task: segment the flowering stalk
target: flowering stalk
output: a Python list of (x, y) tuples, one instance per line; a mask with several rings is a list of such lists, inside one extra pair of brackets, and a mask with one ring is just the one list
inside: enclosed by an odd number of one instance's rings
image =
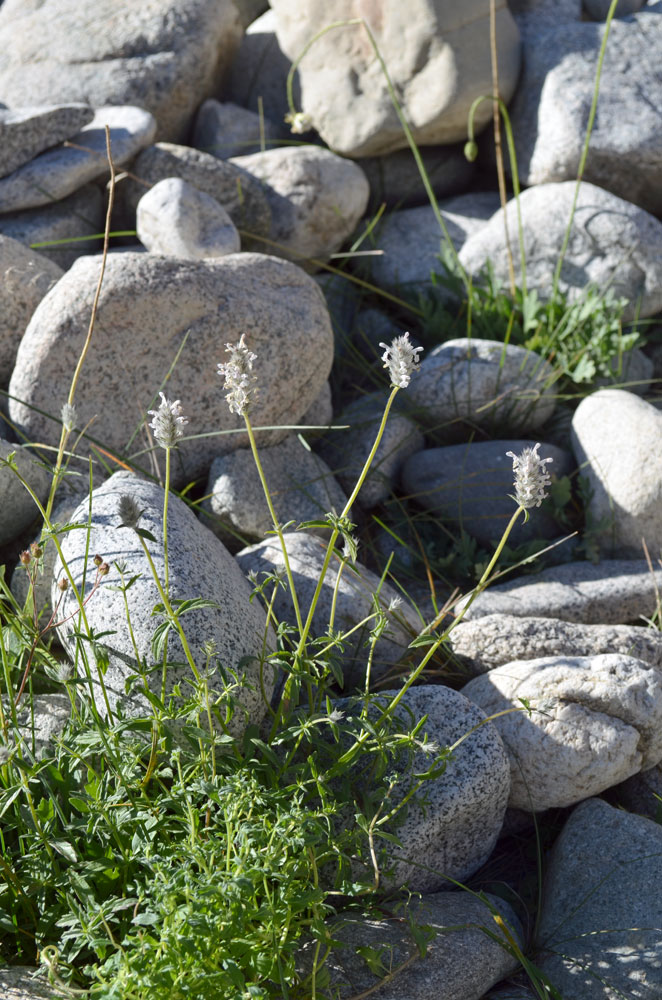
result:
[(302, 624), (300, 610), (284, 536), (273, 505), (258, 451), (248, 411), (252, 402), (257, 396), (258, 390), (256, 386), (257, 377), (252, 374), (253, 364), (257, 356), (246, 347), (244, 333), (236, 344), (226, 344), (226, 353), (231, 354), (228, 362), (218, 364), (218, 374), (224, 377), (224, 388), (229, 390), (226, 397), (230, 411), (241, 415), (244, 420), (253, 457), (274, 527), (282, 549), (285, 568), (299, 630), (301, 632)]
[(165, 592), (169, 594), (168, 526), (168, 504), (171, 474), (171, 449), (177, 446), (177, 442), (184, 434), (183, 428), (188, 422), (187, 418), (183, 416), (180, 400), (170, 401), (160, 391), (161, 401), (158, 409), (147, 411), (153, 418), (149, 425), (153, 430), (156, 441), (166, 451), (166, 470), (164, 492), (163, 527), (164, 575)]

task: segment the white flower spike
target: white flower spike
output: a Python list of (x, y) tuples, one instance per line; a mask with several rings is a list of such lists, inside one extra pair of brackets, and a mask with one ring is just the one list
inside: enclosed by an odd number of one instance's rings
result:
[(505, 454), (513, 459), (514, 484), (516, 496), (514, 498), (518, 505), (526, 510), (536, 507), (540, 507), (547, 494), (546, 487), (551, 484), (551, 478), (544, 466), (554, 460), (550, 457), (541, 459), (537, 453), (541, 443), (536, 443), (534, 447), (526, 447), (519, 456), (510, 451)]
[(389, 370), (392, 386), (405, 389), (409, 384), (412, 373), (418, 370), (419, 366), (418, 354), (423, 351), (423, 347), (414, 347), (409, 341), (409, 332), (401, 336), (394, 338), (390, 346), (380, 341), (379, 346), (385, 349), (382, 359), (384, 363), (383, 367)]
[(257, 380), (256, 376), (251, 374), (254, 360), (258, 357), (246, 347), (244, 340), (245, 335), (243, 333), (240, 339), (236, 344), (226, 344), (226, 353), (230, 353), (230, 361), (218, 364), (218, 374), (224, 377), (224, 388), (229, 390), (225, 397), (228, 403), (230, 411), (242, 415), (247, 413), (250, 403), (257, 395), (257, 388), (253, 385)]
[(178, 439), (183, 436), (183, 428), (189, 421), (183, 416), (181, 407), (180, 400), (170, 401), (160, 391), (161, 402), (157, 411), (151, 410), (147, 413), (154, 418), (149, 425), (153, 430), (155, 439), (160, 446), (166, 449), (175, 447)]

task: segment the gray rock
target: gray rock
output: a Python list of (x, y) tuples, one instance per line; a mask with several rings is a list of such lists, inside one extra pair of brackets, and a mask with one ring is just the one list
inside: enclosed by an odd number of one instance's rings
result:
[(211, 98), (201, 105), (196, 118), (193, 135), (193, 143), (199, 149), (221, 159), (242, 155), (248, 155), (261, 151), (264, 143), (266, 148), (279, 144), (284, 136), (285, 129), (258, 114), (231, 102), (221, 103)]
[[(410, 455), (402, 468), (401, 481), (406, 494), (424, 509), (457, 526), (485, 544), (499, 541), (515, 510), (515, 506), (509, 493), (513, 491), (513, 463), (507, 452), (521, 453), (525, 447), (533, 447), (536, 442), (525, 440), (482, 441), (423, 450)], [(530, 511), (529, 522), (518, 521), (509, 537), (509, 544), (519, 544), (532, 539), (551, 539), (559, 535), (560, 529), (553, 517), (543, 509)], [(570, 453), (552, 445), (542, 444), (540, 455), (554, 459), (549, 471), (556, 479), (573, 472), (574, 464)]]
[[(386, 396), (385, 392), (375, 392), (359, 398), (349, 405), (334, 418), (335, 423), (341, 425), (349, 424), (348, 431), (332, 431), (325, 434), (316, 448), (332, 470), (347, 493), (351, 494), (355, 486), (373, 447), (385, 408)], [(392, 409), (387, 421), (384, 433), (358, 497), (359, 504), (368, 510), (391, 496), (400, 469), (407, 456), (423, 447), (425, 438), (414, 422), (403, 413)]]
[(662, 822), (662, 765), (658, 764), (654, 767), (638, 773), (629, 778), (612, 790), (619, 805), (623, 805), (628, 811), (637, 813), (655, 820), (658, 824)]
[(420, 370), (415, 374), (407, 391), (411, 404), (417, 407), (421, 421), (438, 429), (459, 419), (487, 428), (515, 432), (525, 429), (529, 431), (542, 425), (554, 412), (555, 402), (552, 366), (536, 353), (514, 345), (474, 338), (461, 338), (447, 341), (422, 356)]
[[(361, 158), (360, 164), (369, 182), (373, 204), (385, 204), (388, 209), (403, 209), (428, 204), (428, 198), (418, 167), (410, 149), (403, 149), (381, 156)], [(471, 182), (476, 167), (464, 157), (463, 147), (459, 145), (422, 146), (419, 151), (428, 178), (437, 199), (448, 198), (466, 191)]]
[[(461, 740), (443, 774), (424, 783), (416, 797), (410, 802), (404, 819), (388, 821), (383, 829), (397, 836), (402, 846), (386, 843), (386, 859), (381, 871), (380, 884), (384, 887), (408, 886), (411, 891), (427, 893), (453, 889), (453, 880), (464, 881), (484, 864), (490, 856), (502, 826), (510, 787), (508, 758), (495, 727), (486, 721), (482, 711), (461, 694), (445, 686), (426, 684), (408, 689), (396, 711), (396, 718), (407, 731), (427, 715), (418, 738), (426, 738), (440, 748), (449, 747)], [(414, 754), (410, 772), (403, 771), (388, 800), (395, 808), (410, 790), (413, 776), (429, 770), (435, 759), (433, 752), (420, 750)], [(363, 700), (340, 699), (336, 705), (349, 717), (363, 709)], [(376, 715), (377, 703), (384, 709), (398, 692), (383, 691), (373, 703)], [(393, 767), (396, 774), (399, 765), (396, 758)]]
[[(430, 1000), (431, 995), (437, 1000), (480, 1000), (487, 988), (517, 969), (517, 962), (500, 943), (490, 936), (495, 928), (493, 913), (497, 912), (515, 938), (524, 946), (521, 926), (511, 907), (503, 900), (486, 892), (483, 898), (460, 892), (444, 892), (425, 895), (412, 901), (408, 908), (397, 908), (396, 919), (367, 919), (346, 914), (331, 920), (330, 932), (341, 945), (332, 951), (326, 963), (331, 975), (331, 985), (337, 989), (340, 1000), (346, 1000), (372, 988), (375, 1000)], [(380, 955), (385, 974), (404, 965), (393, 980), (376, 989), (379, 979), (356, 951), (357, 947), (372, 948)], [(432, 929), (434, 936), (428, 943), (425, 957), (421, 958), (407, 925), (409, 920)]]
[(652, 360), (638, 348), (633, 348), (623, 353), (620, 357), (614, 356), (609, 363), (613, 373), (610, 377), (602, 377), (594, 379), (593, 383), (594, 387), (603, 387), (612, 386), (625, 389), (630, 392), (643, 397), (648, 394), (653, 376), (654, 364)]
[[(222, 344), (235, 342), (248, 330), (248, 345), (257, 355), (260, 396), (251, 412), (254, 426), (294, 425), (322, 389), (332, 365), (333, 337), (323, 299), (314, 281), (289, 262), (255, 254), (240, 254), (202, 261), (190, 261), (124, 252), (107, 260), (96, 329), (77, 390), (76, 403), (81, 428), (95, 416), (94, 433), (106, 448), (123, 452), (133, 440), (133, 452), (141, 452), (152, 444), (144, 429), (146, 413), (152, 406), (185, 336), (190, 337), (165, 388), (169, 399), (180, 398), (189, 423), (186, 431), (191, 435), (243, 429), (243, 417), (230, 413), (215, 365), (227, 359)], [(57, 445), (60, 431), (59, 414), (69, 386), (72, 357), (78, 357), (86, 334), (100, 266), (99, 257), (85, 257), (78, 261), (36, 309), (20, 346), (10, 391), (12, 418), (30, 438)], [(206, 474), (213, 458), (249, 444), (246, 432), (182, 440), (173, 458), (173, 479), (180, 483)], [(257, 434), (260, 446), (275, 444), (287, 435), (284, 429)]]
[(157, 143), (142, 152), (133, 164), (132, 173), (142, 183), (130, 178), (123, 184), (122, 197), (126, 211), (130, 214), (135, 211), (147, 188), (168, 177), (178, 177), (216, 200), (227, 212), (238, 229), (242, 230), (242, 238), (245, 249), (256, 247), (263, 251), (264, 243), (260, 241), (250, 241), (250, 236), (268, 236), (271, 224), (271, 211), (260, 183), (251, 175), (236, 165), (191, 148), (168, 143)]
[(241, 248), (239, 233), (227, 212), (215, 199), (177, 177), (163, 179), (152, 187), (140, 200), (137, 207), (136, 227), (138, 238), (150, 252), (190, 259), (199, 259), (224, 256), (239, 252)]
[[(0, 545), (12, 541), (39, 516), (38, 510), (29, 494), (14, 471), (5, 465), (0, 463)], [(14, 453), (18, 473), (30, 486), (41, 503), (45, 500), (50, 486), (51, 476), (44, 463), (26, 447), (0, 440), (0, 462), (5, 462), (11, 453)]]
[[(587, 657), (551, 656), (507, 663), (469, 681), (461, 691), (488, 715), (517, 709), (493, 721), (511, 758), (510, 806), (535, 812), (554, 807), (564, 807), (599, 793), (643, 769), (656, 765), (662, 758), (662, 673), (633, 657), (617, 654), (602, 654)], [(522, 710), (522, 698), (530, 710)]]
[[(289, 108), (286, 93), (286, 82), (292, 61), (281, 51), (276, 34), (276, 14), (270, 9), (250, 24), (241, 42), (231, 66), (227, 88), (224, 93), (225, 98), (266, 117), (274, 123), (283, 123)], [(293, 79), (293, 99), (296, 108), (302, 103), (298, 71)]]
[[(382, 680), (406, 654), (410, 640), (420, 631), (422, 624), (416, 613), (405, 601), (391, 611), (388, 605), (398, 596), (393, 588), (385, 582), (379, 590), (379, 577), (357, 562), (356, 567), (346, 563), (340, 577), (334, 626), (336, 630), (348, 631), (373, 614), (373, 595), (378, 592), (380, 604), (388, 619), (387, 630), (376, 643), (370, 677), (372, 685)], [(306, 532), (286, 532), (284, 536), (290, 565), (300, 607), (308, 610), (320, 576), (327, 544), (320, 538)], [(364, 689), (368, 650), (365, 645), (373, 619), (348, 637), (341, 656), (345, 690), (350, 691), (357, 687)], [(241, 550), (235, 557), (245, 575), (254, 570), (258, 575), (284, 571), (284, 561), (279, 539), (271, 537), (264, 541)], [(311, 635), (321, 636), (326, 634), (331, 612), (334, 590), (341, 564), (340, 558), (334, 555), (327, 572), (313, 618)], [(279, 588), (274, 604), (276, 619), (296, 625), (296, 618), (289, 591)]]
[[(569, 291), (572, 299), (580, 298), (587, 284), (610, 288), (616, 296), (627, 298), (631, 303), (623, 315), (627, 321), (637, 314), (644, 318), (662, 310), (662, 223), (640, 208), (595, 185), (583, 182), (580, 189), (573, 225), (573, 234), (561, 270), (560, 287)], [(548, 294), (569, 219), (576, 186), (574, 180), (561, 183), (545, 183), (526, 189), (520, 197), (528, 290), (537, 289), (542, 298)], [(503, 210), (499, 210), (480, 231), (469, 238), (460, 251), (460, 261), (470, 274), (477, 276), (489, 259), (497, 278), (508, 283), (508, 263), (504, 240)], [(505, 212), (510, 234), (517, 234), (517, 204), (513, 199), (507, 204)], [(516, 281), (521, 282), (520, 256), (514, 253)]]
[[(312, 452), (306, 449), (295, 435), (290, 435), (281, 444), (259, 450), (260, 460), (278, 521), (282, 524), (292, 521), (324, 520), (326, 513), (334, 509), (338, 514), (344, 508), (347, 499), (326, 464)], [(210, 470), (203, 507), (212, 517), (204, 521), (221, 539), (229, 528), (240, 534), (262, 539), (267, 532), (273, 531), (274, 526), (251, 450), (243, 448), (214, 460)], [(306, 529), (328, 540), (330, 532), (327, 527)]]
[[(417, 145), (458, 142), (466, 137), (466, 118), (474, 98), (491, 91), (491, 69), (489, 53), (489, 4), (484, 0), (474, 0), (469, 9), (461, 10), (440, 0), (416, 0), (405, 7), (396, 0), (387, 0), (377, 13), (368, 14), (368, 21)], [(303, 57), (299, 66), (302, 90), (302, 106), (327, 144), (345, 155), (360, 157), (387, 153), (407, 146), (407, 140), (389, 94), (387, 81), (361, 24), (351, 24), (323, 34)], [(329, 17), (324, 0), (310, 0), (303, 12), (296, 0), (272, 0), (279, 46), (294, 61)], [(513, 94), (519, 70), (519, 32), (504, 0), (496, 3), (496, 37), (500, 92), (506, 102)], [(333, 18), (338, 21), (366, 16), (366, 11), (358, 0), (335, 0)], [(475, 115), (478, 128), (491, 120), (491, 107), (484, 101)]]
[(304, 414), (300, 417), (299, 422), (302, 427), (310, 426), (314, 426), (315, 430), (311, 430), (306, 431), (306, 439), (315, 435), (315, 431), (328, 426), (333, 422), (333, 410), (331, 388), (329, 381), (327, 380), (322, 387), (320, 391)]
[[(392, 213), (384, 220), (376, 235), (376, 246), (383, 251), (383, 255), (372, 258), (372, 277), (376, 284), (384, 287), (429, 285), (431, 272), (444, 275), (446, 270), (439, 256), (446, 240), (429, 204)], [(440, 203), (439, 208), (455, 248), (458, 252), (468, 238), (479, 231), (501, 206), (497, 192), (488, 191), (461, 195)]]
[(662, 549), (662, 474), (650, 457), (657, 450), (662, 432), (662, 414), (653, 406), (631, 393), (615, 389), (599, 390), (583, 399), (573, 416), (571, 442), (576, 459), (583, 475), (588, 479), (592, 492), (587, 509), (596, 522), (604, 525), (599, 538), (600, 548), (604, 555), (626, 558), (635, 558), (644, 554), (642, 544), (643, 538), (653, 559), (658, 559)]
[[(658, 179), (662, 163), (662, 142), (657, 111), (662, 95), (655, 54), (662, 43), (662, 28), (659, 13), (645, 9), (626, 20), (614, 20), (610, 27), (600, 82), (600, 107), (591, 133), (590, 150), (584, 172), (585, 179), (658, 216), (662, 208)], [(594, 89), (599, 53), (606, 28), (604, 24), (568, 22), (558, 18), (537, 32), (525, 33), (522, 77), (510, 109), (520, 180), (528, 186), (569, 180), (577, 176)], [(596, 0), (596, 8), (610, 6)]]
[(370, 307), (360, 309), (355, 318), (351, 333), (351, 341), (353, 346), (357, 348), (368, 358), (372, 361), (383, 353), (382, 342), (389, 343), (397, 336), (401, 335), (401, 330), (396, 324), (394, 318), (379, 309)]
[(515, 660), (528, 660), (546, 656), (583, 657), (606, 653), (618, 653), (636, 658), (651, 666), (662, 670), (662, 634), (655, 629), (623, 625), (588, 625), (541, 617), (521, 617), (497, 613), (473, 620), (460, 622), (451, 632), (448, 645), (454, 657), (473, 675), (482, 674)]
[(580, 1000), (652, 1000), (662, 992), (662, 951), (659, 928), (662, 924), (662, 896), (654, 890), (662, 877), (662, 828), (649, 820), (615, 809), (599, 799), (593, 799), (576, 807), (553, 847), (547, 869), (538, 944), (537, 964), (547, 974), (562, 996)]
[(159, 138), (176, 141), (187, 131), (192, 115), (202, 101), (217, 92), (240, 40), (242, 29), (236, 5), (228, 0), (158, 0), (145, 6), (129, 0), (46, 0), (36, 4), (31, 0), (10, 0), (0, 8), (0, 95), (10, 105), (79, 101), (89, 102), (93, 106), (135, 104), (151, 112), (158, 121)]
[(75, 135), (80, 129), (91, 121), (94, 115), (93, 109), (88, 104), (64, 104), (6, 109), (0, 109), (0, 177), (4, 177), (48, 148), (54, 146)]
[(55, 1000), (55, 995), (52, 988), (46, 983), (43, 967), (37, 968), (25, 966), (0, 967), (0, 989), (3, 1000)]
[(548, 0), (508, 0), (509, 6), (521, 31), (525, 37), (527, 30), (539, 30), (546, 22), (571, 21), (580, 21), (582, 16), (582, 0), (557, 0), (553, 7), (549, 5)]
[[(611, 0), (583, 0), (583, 7), (586, 14), (592, 19), (598, 21), (604, 21), (608, 14), (611, 2)], [(615, 11), (614, 17), (625, 17), (638, 11), (647, 4), (647, 0), (618, 0)]]
[[(645, 560), (604, 560), (597, 564), (586, 562), (573, 562), (545, 569), (533, 577), (521, 578), (494, 585), (477, 597), (466, 615), (466, 619), (474, 619), (497, 613), (513, 615), (519, 617), (542, 617), (589, 624), (621, 624), (640, 620), (642, 616), (650, 617), (656, 609), (656, 589), (662, 589), (662, 570), (651, 573)], [(458, 612), (465, 602), (460, 602), (455, 608)]]
[[(29, 245), (34, 244), (36, 252), (66, 271), (79, 256), (97, 252), (101, 247), (101, 239), (77, 239), (102, 233), (104, 228), (104, 209), (101, 189), (90, 183), (63, 200), (48, 205), (13, 213), (0, 214), (0, 233)], [(56, 245), (42, 245), (54, 242)]]
[(89, 182), (107, 175), (109, 171), (106, 146), (105, 125), (110, 127), (111, 153), (116, 168), (126, 163), (153, 140), (156, 130), (156, 122), (152, 115), (139, 107), (104, 107), (96, 110), (92, 121), (72, 137), (70, 144), (61, 145), (42, 153), (6, 177), (0, 178), (0, 212), (13, 212), (49, 204), (65, 197)]
[(31, 698), (27, 697), (19, 705), (17, 720), (23, 751), (26, 756), (39, 759), (53, 752), (53, 742), (62, 732), (71, 715), (72, 708), (70, 697), (65, 693), (34, 694)]
[[(161, 599), (137, 534), (130, 528), (122, 527), (118, 507), (120, 496), (129, 495), (143, 512), (138, 526), (151, 532), (156, 541), (147, 543), (159, 579), (164, 582), (163, 529), (163, 488), (126, 473), (116, 473), (92, 494), (88, 544), (88, 530), (68, 531), (61, 541), (63, 555), (79, 592), (90, 595), (95, 577), (93, 555), (98, 552), (112, 567), (85, 606), (87, 622), (94, 632), (112, 632), (100, 641), (110, 658), (103, 678), (111, 710), (121, 709), (132, 715), (153, 711), (142, 693), (144, 677), (126, 693), (127, 678), (140, 673), (131, 638), (134, 642), (146, 671), (162, 662), (151, 653), (151, 638), (160, 620), (151, 613)], [(216, 645), (214, 658), (224, 669), (245, 674), (245, 681), (234, 692), (238, 707), (230, 727), (235, 736), (245, 728), (246, 720), (259, 724), (267, 711), (261, 692), (259, 659), (267, 630), (266, 615), (257, 602), (249, 603), (251, 590), (228, 551), (198, 520), (183, 501), (172, 495), (168, 506), (168, 550), (170, 595), (176, 601), (203, 597), (215, 605), (188, 611), (182, 621), (193, 659), (202, 673), (206, 660), (204, 646), (212, 640)], [(166, 696), (180, 683), (184, 692), (194, 680), (178, 637), (173, 631), (168, 646), (169, 664), (166, 677)], [(65, 623), (58, 628), (59, 639), (72, 660), (76, 657), (76, 640), (71, 636), (78, 619), (76, 598), (69, 586), (59, 609)], [(116, 565), (123, 561), (128, 576), (139, 575), (127, 595), (131, 615), (132, 638), (127, 629), (123, 594), (117, 589), (122, 580)], [(71, 523), (88, 524), (89, 505), (87, 497), (72, 514)], [(91, 664), (95, 699), (101, 713), (106, 711), (98, 673)], [(161, 697), (161, 668), (147, 674), (147, 682), (156, 696)], [(272, 695), (274, 680), (270, 666), (264, 665), (262, 679), (267, 699)], [(219, 671), (209, 677), (209, 688), (216, 694), (222, 693), (224, 685)], [(58, 559), (53, 579), (63, 578), (64, 572)], [(267, 647), (274, 645), (274, 635), (266, 634)], [(53, 601), (58, 593), (54, 582)]]
[(231, 162), (247, 171), (262, 182), (271, 209), (272, 227), (268, 252), (294, 260), (308, 269), (316, 270), (315, 260), (336, 252), (355, 229), (366, 208), (369, 195), (368, 182), (359, 166), (325, 149), (312, 146), (286, 146), (247, 156), (235, 157)]
[(26, 327), (39, 302), (64, 273), (60, 267), (13, 239), (0, 234), (0, 383), (6, 386), (13, 370), (17, 349)]

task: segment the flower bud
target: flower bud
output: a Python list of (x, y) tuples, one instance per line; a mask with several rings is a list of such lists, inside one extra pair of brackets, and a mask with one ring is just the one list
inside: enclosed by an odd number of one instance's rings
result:
[(98, 554), (96, 554), (93, 558), (94, 565), (98, 568), (99, 567), (100, 567), (103, 562), (103, 561), (102, 557)]
[(58, 581), (57, 586), (59, 590), (63, 593), (68, 589), (69, 584), (67, 579), (63, 577)]
[(33, 541), (30, 545), (30, 552), (33, 557), (37, 559), (41, 558), (43, 554), (43, 550), (37, 542)]
[(109, 573), (110, 567), (107, 562), (102, 562), (99, 566), (97, 571), (99, 576), (105, 576)]
[(476, 142), (471, 140), (465, 144), (464, 149), (464, 155), (467, 161), (473, 162), (477, 159), (478, 153), (478, 146)]
[(31, 555), (29, 551), (25, 550), (20, 553), (20, 561), (24, 566), (28, 566), (31, 561)]

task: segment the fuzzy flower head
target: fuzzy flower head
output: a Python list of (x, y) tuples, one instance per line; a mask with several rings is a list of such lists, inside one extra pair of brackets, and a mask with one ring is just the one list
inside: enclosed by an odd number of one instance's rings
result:
[(180, 400), (170, 401), (160, 391), (161, 402), (157, 411), (151, 410), (147, 413), (154, 418), (149, 425), (153, 430), (155, 439), (160, 446), (166, 449), (175, 447), (178, 439), (183, 436), (183, 428), (189, 421), (183, 416), (181, 407)]
[(380, 342), (379, 346), (385, 349), (382, 356), (383, 366), (389, 370), (392, 386), (405, 389), (409, 384), (413, 372), (418, 370), (419, 366), (418, 354), (424, 349), (420, 347), (413, 347), (409, 340), (409, 332), (401, 336), (394, 338), (390, 346)]
[(285, 115), (285, 122), (290, 125), (290, 131), (294, 134), (303, 134), (311, 130), (313, 126), (312, 119), (310, 115), (302, 111), (290, 112)]
[(550, 457), (542, 459), (538, 456), (539, 442), (532, 447), (525, 448), (519, 456), (510, 451), (506, 453), (513, 461), (515, 495), (514, 499), (520, 506), (526, 510), (536, 507), (540, 507), (542, 502), (547, 497), (546, 487), (551, 484), (551, 477), (544, 466), (554, 460)]
[[(136, 529), (144, 511), (140, 509), (134, 498), (128, 494), (120, 494), (118, 501), (118, 511), (121, 522), (120, 526)], [(100, 557), (95, 556), (94, 561), (97, 568), (101, 565), (102, 561)]]
[(63, 404), (61, 411), (61, 417), (62, 423), (66, 432), (69, 433), (75, 429), (77, 421), (77, 415), (75, 405), (68, 403)]
[(224, 378), (224, 384), (223, 388), (229, 390), (225, 395), (230, 411), (242, 415), (248, 412), (249, 405), (257, 395), (257, 389), (253, 383), (257, 382), (257, 377), (251, 374), (254, 362), (257, 356), (246, 347), (244, 340), (245, 335), (243, 333), (240, 339), (236, 344), (226, 344), (226, 353), (230, 353), (230, 360), (225, 363), (218, 363), (218, 374)]

